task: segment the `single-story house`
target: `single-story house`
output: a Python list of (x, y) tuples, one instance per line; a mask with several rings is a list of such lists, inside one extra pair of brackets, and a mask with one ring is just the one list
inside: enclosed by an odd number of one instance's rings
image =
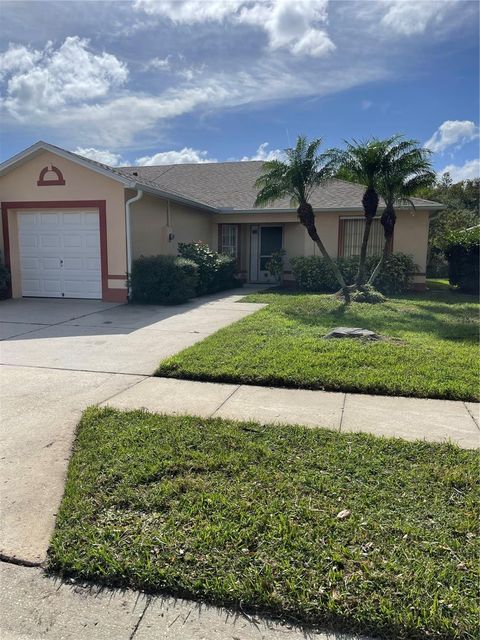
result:
[[(12, 276), (12, 296), (92, 298), (118, 302), (127, 300), (126, 275), (133, 259), (141, 255), (176, 254), (179, 242), (204, 241), (216, 250), (234, 256), (245, 281), (255, 283), (269, 282), (270, 276), (265, 266), (270, 255), (281, 248), (285, 250), (285, 280), (292, 279), (289, 261), (291, 257), (314, 255), (319, 251), (297, 219), (296, 212), (287, 198), (265, 208), (255, 208), (255, 181), (262, 172), (262, 162), (257, 161), (129, 167), (110, 167), (44, 142), (38, 142), (0, 165), (0, 196), (2, 211), (2, 234), (0, 249)], [(358, 255), (363, 228), (362, 186), (336, 179), (317, 189), (312, 198), (319, 233), (332, 257)], [(414, 197), (415, 208), (400, 205), (392, 250), (412, 255), (418, 267), (414, 282), (417, 289), (425, 286), (429, 217), (443, 207), (438, 203)], [(382, 227), (377, 219), (372, 228), (369, 253), (378, 253), (383, 245)]]

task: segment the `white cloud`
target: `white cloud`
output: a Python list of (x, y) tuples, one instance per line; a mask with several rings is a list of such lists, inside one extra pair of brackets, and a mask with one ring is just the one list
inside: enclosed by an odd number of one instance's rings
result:
[[(31, 51), (23, 47), (10, 46), (1, 58), (8, 78), (5, 97), (3, 103), (8, 112), (19, 117), (35, 114), (52, 113), (57, 109), (66, 105), (106, 97), (111, 89), (120, 86), (127, 80), (128, 72), (127, 67), (113, 55), (106, 53), (96, 54), (88, 49), (89, 41), (76, 36), (68, 37), (56, 51), (50, 41), (42, 51)], [(21, 55), (17, 58), (14, 53), (20, 50)]]
[(25, 72), (33, 68), (42, 55), (40, 51), (34, 51), (22, 45), (16, 45), (10, 44), (7, 50), (0, 55), (0, 80), (3, 80), (4, 77), (13, 72)]
[(136, 0), (133, 7), (148, 14), (167, 18), (178, 24), (195, 24), (205, 22), (221, 22), (227, 20), (236, 24), (247, 24), (267, 31), (270, 49), (286, 48), (295, 55), (323, 56), (334, 50), (335, 46), (324, 29), (318, 27), (327, 22), (327, 10), (328, 0), (254, 0)]
[(88, 148), (78, 147), (72, 151), (74, 153), (82, 156), (113, 167), (118, 166), (124, 163), (120, 154), (117, 154), (107, 150), (100, 150), (92, 147)]
[(268, 161), (276, 159), (281, 159), (285, 153), (279, 149), (274, 149), (268, 150), (269, 143), (264, 141), (258, 148), (255, 154), (251, 156), (245, 156), (240, 159), (243, 161), (248, 161), (255, 160)]
[(190, 24), (211, 21), (221, 21), (235, 13), (245, 2), (245, 0), (135, 0), (134, 4), (134, 8), (143, 11), (149, 15), (165, 17), (177, 23)]
[(328, 0), (297, 0), (293, 2), (289, 0), (275, 0), (271, 2), (263, 2), (242, 8), (237, 20), (266, 30), (269, 37), (269, 44), (272, 49), (287, 48), (295, 55), (307, 55), (319, 57), (329, 53), (334, 50), (335, 46), (326, 32), (317, 26), (321, 23), (326, 23)]
[(449, 173), (454, 183), (457, 182), (469, 179), (480, 178), (480, 159), (474, 159), (465, 162), (463, 165), (448, 164), (445, 168), (438, 172), (441, 177), (445, 173)]
[(171, 67), (171, 61), (172, 57), (169, 53), (165, 58), (154, 57), (144, 66), (144, 70), (156, 69), (159, 70), (169, 70)]
[(386, 28), (399, 34), (408, 36), (425, 32), (426, 29), (433, 24), (438, 24), (444, 20), (448, 13), (458, 2), (458, 0), (383, 0), (383, 6), (388, 8), (381, 21), (381, 25)]
[(185, 147), (178, 151), (174, 150), (156, 153), (155, 155), (141, 157), (135, 160), (135, 164), (141, 166), (151, 166), (171, 164), (191, 164), (217, 162), (217, 160), (208, 157), (208, 152), (194, 149), (190, 147)]
[(423, 145), (434, 152), (442, 152), (448, 147), (454, 145), (460, 146), (465, 143), (473, 140), (478, 137), (478, 128), (473, 121), (448, 120), (442, 123), (429, 140)]
[(371, 108), (373, 106), (373, 102), (365, 99), (361, 101), (361, 107), (363, 110), (367, 110)]

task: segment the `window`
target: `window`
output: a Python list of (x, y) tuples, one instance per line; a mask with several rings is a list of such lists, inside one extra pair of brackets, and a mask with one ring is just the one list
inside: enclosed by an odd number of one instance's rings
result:
[[(365, 225), (365, 219), (363, 218), (340, 218), (340, 224), (339, 255), (345, 257), (358, 256), (360, 252)], [(375, 218), (372, 223), (367, 250), (367, 256), (378, 255), (382, 253), (384, 245), (384, 232), (379, 218)]]
[(220, 252), (236, 259), (238, 256), (238, 226), (235, 224), (221, 224), (220, 248)]

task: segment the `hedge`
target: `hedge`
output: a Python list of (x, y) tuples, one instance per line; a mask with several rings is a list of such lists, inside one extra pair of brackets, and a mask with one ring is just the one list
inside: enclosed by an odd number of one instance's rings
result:
[(451, 232), (443, 241), (443, 247), (449, 266), (449, 278), (450, 284), (458, 286), (462, 291), (475, 293), (479, 292), (480, 226), (468, 230)]
[(209, 248), (208, 244), (201, 242), (193, 242), (191, 243), (179, 243), (178, 248), (179, 254), (184, 258), (192, 261), (198, 266), (198, 279), (196, 287), (196, 295), (203, 295), (239, 286), (239, 282), (235, 279), (236, 267), (236, 263), (234, 259), (230, 257), (216, 252)]
[[(301, 290), (315, 292), (332, 293), (339, 290), (339, 285), (329, 264), (324, 258), (316, 256), (290, 258), (290, 262), (296, 283)], [(404, 292), (411, 287), (416, 267), (412, 257), (402, 253), (397, 253), (389, 255), (375, 283), (375, 287), (384, 294), (392, 294)], [(358, 269), (358, 257), (338, 258), (336, 261), (347, 283), (353, 283)], [(377, 255), (367, 258), (367, 273), (370, 274), (380, 259)]]
[(131, 292), (130, 299), (133, 302), (147, 304), (177, 304), (182, 303), (195, 296), (198, 279), (198, 266), (190, 260), (174, 256), (158, 255), (147, 257), (140, 257), (133, 262), (130, 280), (130, 288)]

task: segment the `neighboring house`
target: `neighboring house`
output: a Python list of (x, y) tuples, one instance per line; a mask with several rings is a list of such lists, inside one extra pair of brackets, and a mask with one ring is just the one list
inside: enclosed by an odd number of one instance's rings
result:
[[(12, 297), (30, 296), (102, 299), (106, 301), (125, 301), (127, 297), (126, 274), (132, 259), (141, 255), (177, 254), (177, 243), (202, 240), (216, 250), (236, 257), (241, 274), (247, 282), (267, 282), (271, 279), (265, 267), (269, 256), (281, 248), (285, 249), (285, 280), (292, 279), (288, 261), (291, 257), (317, 254), (318, 250), (298, 221), (295, 208), (285, 199), (268, 208), (255, 208), (255, 182), (262, 170), (262, 162), (236, 162), (112, 168), (43, 142), (39, 142), (0, 165), (0, 193), (3, 237), (0, 246), (6, 263), (12, 271)], [(333, 180), (316, 190), (312, 198), (319, 232), (332, 257), (358, 254), (363, 230), (362, 186), (339, 180)], [(412, 255), (419, 268), (414, 281), (417, 288), (424, 288), (429, 220), (430, 214), (444, 207), (438, 203), (413, 198), (416, 208), (399, 207), (392, 250)], [(377, 219), (372, 228), (369, 253), (379, 253), (383, 245), (382, 227)]]

